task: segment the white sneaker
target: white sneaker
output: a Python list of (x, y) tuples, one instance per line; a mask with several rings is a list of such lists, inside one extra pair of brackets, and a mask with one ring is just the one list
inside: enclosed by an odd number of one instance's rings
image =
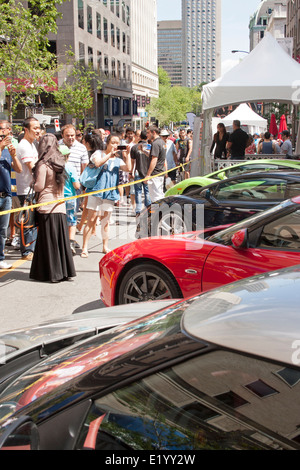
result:
[(0, 269), (8, 269), (12, 268), (12, 264), (8, 264), (8, 263), (4, 261), (0, 261)]

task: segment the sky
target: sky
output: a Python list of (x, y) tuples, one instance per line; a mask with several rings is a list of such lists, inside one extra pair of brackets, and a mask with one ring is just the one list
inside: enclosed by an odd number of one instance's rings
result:
[[(222, 59), (222, 75), (239, 62), (246, 55), (241, 53), (235, 54), (230, 53), (234, 49), (249, 51), (249, 18), (256, 12), (261, 0), (222, 0), (222, 45), (221, 49)], [(181, 0), (157, 0), (158, 6), (158, 21), (169, 20), (181, 20)]]

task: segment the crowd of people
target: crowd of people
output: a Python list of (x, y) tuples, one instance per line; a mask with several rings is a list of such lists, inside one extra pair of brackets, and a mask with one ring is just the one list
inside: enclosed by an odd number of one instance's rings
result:
[(233, 123), (233, 133), (228, 133), (223, 123), (219, 123), (217, 127), (217, 131), (214, 135), (210, 151), (213, 155), (215, 159), (222, 159), (243, 160), (248, 155), (283, 155), (284, 158), (293, 158), (293, 150), (289, 131), (285, 130), (282, 132), (280, 137), (271, 135), (269, 132), (251, 135), (242, 130), (240, 121), (236, 120)]
[[(102, 246), (103, 254), (109, 251), (109, 228), (112, 221), (112, 213), (115, 207), (130, 206), (133, 214), (138, 218), (143, 206), (147, 207), (164, 196), (167, 182), (174, 184), (178, 177), (177, 165), (186, 164), (180, 167), (181, 178), (188, 178), (190, 174), (190, 161), (192, 149), (192, 131), (181, 130), (173, 133), (165, 129), (161, 130), (155, 126), (150, 126), (143, 130), (135, 130), (130, 127), (111, 132), (100, 129), (89, 129), (82, 131), (69, 124), (65, 125), (57, 135), (47, 133), (41, 129), (39, 121), (33, 117), (25, 119), (22, 133), (15, 140), (9, 121), (0, 121), (0, 212), (34, 203), (38, 204), (37, 212), (37, 226), (26, 228), (22, 234), (18, 233), (14, 223), (16, 214), (0, 215), (0, 269), (9, 269), (13, 266), (5, 261), (5, 244), (19, 248), (22, 259), (31, 261), (30, 278), (37, 281), (54, 283), (70, 280), (76, 276), (73, 256), (81, 249), (80, 256), (86, 259), (89, 255), (88, 246), (90, 238), (96, 231), (97, 224), (101, 224)], [(83, 233), (83, 241), (82, 248), (75, 240), (76, 233)], [(92, 186), (88, 186), (85, 176), (93, 173), (94, 178)], [(119, 187), (127, 183), (133, 183), (125, 187)]]

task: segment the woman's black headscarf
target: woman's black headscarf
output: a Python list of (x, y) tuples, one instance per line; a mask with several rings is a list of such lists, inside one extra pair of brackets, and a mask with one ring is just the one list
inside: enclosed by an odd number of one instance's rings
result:
[(59, 151), (59, 147), (57, 139), (54, 134), (46, 134), (40, 138), (38, 149), (38, 161), (35, 166), (33, 170), (34, 179), (35, 178), (37, 170), (40, 164), (45, 164), (52, 168), (55, 173), (56, 177), (55, 176), (56, 182), (59, 186), (64, 185), (65, 181), (65, 159), (61, 152)]

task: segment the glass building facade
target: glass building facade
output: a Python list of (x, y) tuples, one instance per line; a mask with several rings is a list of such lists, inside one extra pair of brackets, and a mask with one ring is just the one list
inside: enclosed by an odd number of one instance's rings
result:
[(204, 83), (210, 82), (218, 78), (221, 72), (221, 0), (182, 0), (182, 24), (183, 56), (183, 85), (189, 87), (194, 87)]
[(158, 23), (158, 66), (163, 68), (168, 74), (170, 78), (172, 86), (182, 86), (183, 82), (182, 77), (182, 21), (162, 21)]

